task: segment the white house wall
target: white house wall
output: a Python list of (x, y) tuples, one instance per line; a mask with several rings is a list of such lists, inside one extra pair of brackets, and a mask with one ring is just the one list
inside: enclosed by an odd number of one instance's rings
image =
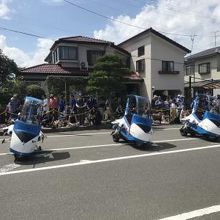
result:
[[(195, 76), (197, 79), (198, 82), (198, 78), (202, 80), (211, 79), (211, 78), (214, 79), (219, 79), (220, 77), (220, 72), (217, 72), (217, 61), (216, 57), (210, 57), (208, 58), (200, 59), (194, 63), (195, 65)], [(210, 63), (210, 74), (199, 74), (199, 64), (203, 64), (201, 63)]]
[[(151, 36), (151, 45), (152, 43), (151, 50), (151, 81), (152, 85), (155, 89), (156, 90), (180, 90), (183, 94), (184, 90), (184, 58), (185, 52), (172, 44), (153, 34)], [(179, 71), (179, 74), (159, 74), (158, 72), (162, 70), (162, 60), (167, 61), (174, 61), (174, 71)]]
[[(130, 52), (131, 56), (130, 65), (131, 70), (136, 71), (136, 61), (143, 59), (145, 59), (145, 72), (140, 74), (140, 76), (144, 79), (144, 83), (142, 83), (141, 89), (140, 91), (141, 95), (151, 97), (151, 90), (148, 89), (151, 88), (151, 60), (148, 58), (151, 57), (151, 43), (149, 35), (144, 35), (132, 40), (131, 42), (125, 42), (121, 47), (129, 52)], [(143, 56), (139, 56), (138, 58), (138, 48), (144, 46), (145, 48), (145, 53)]]
[[(145, 59), (145, 73), (139, 75), (144, 79), (141, 89), (141, 95), (146, 95), (144, 96), (152, 97), (155, 90), (180, 90), (183, 94), (184, 90), (184, 58), (185, 52), (172, 44), (153, 34), (146, 34), (130, 40), (119, 46), (131, 53), (131, 69), (136, 72), (136, 61), (138, 60)], [(174, 70), (179, 72), (179, 74), (160, 74), (157, 72), (162, 70), (162, 60), (169, 61), (174, 61)], [(138, 57), (138, 48), (144, 45), (145, 47), (145, 55)]]

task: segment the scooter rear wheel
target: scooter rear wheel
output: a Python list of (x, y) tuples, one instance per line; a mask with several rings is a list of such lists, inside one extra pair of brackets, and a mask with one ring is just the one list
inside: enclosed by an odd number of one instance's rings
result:
[(217, 141), (218, 137), (212, 137), (208, 136), (208, 138), (207, 136), (208, 140), (213, 142)]

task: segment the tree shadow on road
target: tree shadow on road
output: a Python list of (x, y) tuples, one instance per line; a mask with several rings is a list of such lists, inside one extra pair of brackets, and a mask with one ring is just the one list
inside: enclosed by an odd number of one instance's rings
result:
[(60, 160), (64, 160), (70, 158), (70, 156), (69, 152), (65, 152), (49, 151), (42, 151), (38, 152), (35, 152), (37, 153), (30, 157), (26, 157), (18, 159), (14, 161), (16, 164), (25, 165), (33, 165), (33, 168), (36, 164), (49, 163), (47, 162), (52, 162)]

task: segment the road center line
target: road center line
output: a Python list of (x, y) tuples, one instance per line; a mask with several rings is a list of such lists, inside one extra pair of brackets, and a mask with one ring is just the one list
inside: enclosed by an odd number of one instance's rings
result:
[(220, 205), (215, 205), (217, 206), (213, 206), (197, 210), (196, 210), (189, 212), (181, 214), (174, 216), (169, 217), (160, 219), (161, 220), (174, 220), (178, 219), (179, 220), (185, 220), (198, 217), (205, 215), (211, 214), (213, 213), (220, 212)]
[[(76, 147), (60, 148), (54, 148), (50, 149), (48, 148), (47, 150), (55, 151), (72, 150), (86, 149), (97, 148), (105, 147), (116, 146), (122, 146), (126, 144), (127, 143), (119, 143), (115, 144), (114, 143), (110, 144), (96, 145), (84, 146)], [(171, 142), (188, 141), (195, 140), (195, 138), (194, 138), (184, 138), (180, 139), (171, 139), (155, 141), (152, 143), (158, 144), (156, 143)], [(0, 153), (0, 156), (10, 155), (12, 153)]]
[(84, 133), (73, 134), (69, 134), (65, 135), (66, 134), (58, 135), (47, 135), (49, 136), (45, 135), (49, 138), (55, 138), (59, 137), (57, 138), (63, 137), (67, 137), (80, 136), (95, 135), (96, 135), (110, 134), (110, 131), (106, 132), (98, 132)]
[(0, 176), (17, 174), (24, 173), (34, 172), (39, 171), (55, 169), (63, 168), (68, 167), (80, 166), (84, 165), (102, 163), (116, 161), (141, 158), (156, 156), (168, 154), (174, 154), (179, 153), (196, 151), (208, 149), (220, 148), (220, 144), (218, 145), (211, 145), (203, 147), (192, 148), (177, 150), (172, 151), (160, 152), (137, 155), (132, 155), (128, 156), (118, 157), (103, 159), (98, 160), (90, 161), (85, 160), (80, 162), (72, 163), (67, 164), (59, 165), (44, 167), (29, 169), (19, 170), (15, 171), (11, 171), (3, 173), (0, 173)]

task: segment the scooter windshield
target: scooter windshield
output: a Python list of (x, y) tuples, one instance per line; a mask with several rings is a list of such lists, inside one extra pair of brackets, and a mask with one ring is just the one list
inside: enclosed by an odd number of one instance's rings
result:
[(41, 110), (42, 104), (42, 100), (31, 97), (26, 97), (25, 100), (20, 116), (20, 120), (27, 123), (32, 124), (39, 124), (39, 118), (38, 116), (40, 115), (42, 108)]
[(149, 117), (150, 111), (150, 104), (148, 99), (144, 97), (138, 97), (137, 100), (137, 114), (142, 117)]

